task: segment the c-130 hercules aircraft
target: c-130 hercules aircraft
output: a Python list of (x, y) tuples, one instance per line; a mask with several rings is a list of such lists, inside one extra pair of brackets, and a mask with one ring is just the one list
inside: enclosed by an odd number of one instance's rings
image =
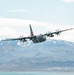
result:
[(54, 37), (54, 33), (56, 35), (58, 35), (62, 32), (74, 29), (72, 28), (63, 30), (59, 30), (54, 32), (46, 33), (47, 34), (34, 35), (33, 32), (31, 25), (32, 24), (29, 24), (30, 30), (30, 36), (26, 37), (21, 37), (19, 38), (7, 39), (1, 41), (8, 41), (19, 40), (23, 42), (26, 42), (27, 40), (28, 39), (33, 41), (33, 43), (40, 43), (46, 41), (46, 38), (49, 37)]

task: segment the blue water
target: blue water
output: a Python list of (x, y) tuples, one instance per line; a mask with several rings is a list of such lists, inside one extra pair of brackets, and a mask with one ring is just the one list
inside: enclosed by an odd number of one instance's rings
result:
[(19, 72), (0, 72), (0, 75), (74, 75), (74, 74), (58, 74), (46, 73), (31, 73)]

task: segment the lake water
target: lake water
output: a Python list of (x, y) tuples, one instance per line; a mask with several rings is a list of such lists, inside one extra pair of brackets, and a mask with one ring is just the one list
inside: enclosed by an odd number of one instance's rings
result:
[(35, 73), (37, 72), (31, 73), (19, 72), (0, 72), (0, 75), (74, 75), (74, 74), (60, 74), (60, 73), (58, 74), (56, 73), (57, 74), (53, 73), (55, 74), (49, 73)]

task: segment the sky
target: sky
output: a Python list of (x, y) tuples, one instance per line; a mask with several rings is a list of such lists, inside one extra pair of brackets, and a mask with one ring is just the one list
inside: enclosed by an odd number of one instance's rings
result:
[[(45, 33), (48, 31), (50, 32), (51, 31), (55, 31), (53, 30), (59, 29), (74, 28), (74, 0), (0, 0), (0, 38), (15, 37), (19, 37), (21, 35), (29, 35), (29, 26), (27, 25), (32, 24), (33, 27), (33, 31), (34, 30), (36, 34)], [(60, 37), (56, 37), (53, 39), (57, 38), (55, 39), (61, 39), (59, 38), (66, 40), (74, 42), (74, 33), (73, 33), (74, 31), (72, 31), (68, 32), (70, 31), (66, 32), (62, 34), (61, 35)]]

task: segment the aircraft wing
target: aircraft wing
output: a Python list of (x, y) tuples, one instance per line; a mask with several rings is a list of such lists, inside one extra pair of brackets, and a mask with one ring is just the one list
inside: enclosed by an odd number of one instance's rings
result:
[(57, 30), (57, 31), (44, 34), (45, 35), (48, 37), (54, 37), (54, 33), (56, 35), (58, 35), (62, 32), (74, 29), (72, 28), (68, 29), (62, 30)]
[(2, 40), (0, 41), (10, 41), (19, 40), (24, 42), (28, 41), (25, 39), (31, 39), (31, 37), (19, 37), (21, 38), (17, 38), (7, 39), (9, 38)]

